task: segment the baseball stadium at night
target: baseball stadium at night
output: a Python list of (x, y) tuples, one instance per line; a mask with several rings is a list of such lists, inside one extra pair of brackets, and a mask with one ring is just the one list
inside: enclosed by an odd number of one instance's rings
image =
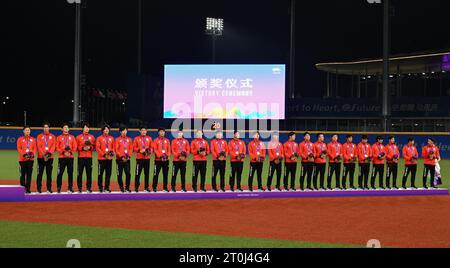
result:
[[(142, 248), (183, 250), (165, 257), (174, 264), (275, 264), (286, 252), (275, 250), (289, 248), (293, 258), (299, 248), (450, 248), (450, 39), (448, 19), (449, 3), (443, 0), (419, 1), (382, 0), (308, 1), (289, 0), (145, 1), (58, 0), (25, 2), (8, 0), (4, 14), (2, 60), (4, 75), (0, 96), (0, 248)], [(195, 255), (197, 248), (216, 250), (214, 255)], [(223, 250), (229, 248), (237, 253), (230, 255)]]

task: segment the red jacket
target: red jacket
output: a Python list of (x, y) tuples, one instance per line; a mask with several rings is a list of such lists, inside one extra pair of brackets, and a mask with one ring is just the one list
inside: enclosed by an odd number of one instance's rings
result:
[(370, 144), (366, 143), (367, 144), (361, 143), (359, 143), (358, 146), (358, 159), (360, 164), (365, 163), (369, 163), (370, 165), (370, 161), (366, 161), (369, 160), (373, 157), (372, 152), (372, 148)]
[(300, 154), (302, 158), (302, 162), (307, 163), (314, 163), (315, 159), (313, 158), (309, 158), (310, 154), (314, 155), (314, 144), (310, 141), (303, 141), (299, 146), (299, 154)]
[[(153, 145), (152, 138), (148, 136), (144, 136), (140, 135), (134, 139), (133, 145), (133, 149), (135, 153), (136, 151), (136, 159), (150, 159), (151, 157), (151, 153), (153, 152), (152, 143)], [(145, 150), (147, 149), (149, 150), (149, 154), (144, 154), (139, 151), (144, 150)]]
[(49, 153), (51, 154), (50, 159), (54, 159), (54, 153), (56, 149), (56, 137), (52, 134), (50, 133), (48, 134), (40, 133), (37, 138), (38, 158), (44, 158), (45, 154)]
[(109, 135), (108, 136), (102, 135), (96, 139), (96, 148), (98, 156), (98, 160), (109, 160), (104, 156), (108, 153), (116, 151), (115, 150), (115, 142), (113, 137)]
[(342, 145), (338, 142), (331, 142), (327, 145), (329, 162), (332, 163), (336, 163), (335, 159), (338, 157), (340, 157), (342, 162), (343, 155), (342, 154)]
[(379, 157), (386, 154), (386, 149), (384, 145), (377, 143), (373, 145), (372, 146), (372, 150), (373, 164), (384, 164), (385, 162), (385, 158), (380, 159)]
[(245, 156), (246, 154), (246, 146), (244, 142), (242, 140), (238, 139), (232, 139), (228, 144), (228, 151), (230, 155), (231, 162), (242, 162), (245, 160), (243, 159), (242, 159), (237, 158), (241, 155)]
[[(76, 140), (74, 136), (69, 134), (63, 134), (57, 137), (56, 148), (58, 155), (60, 159), (69, 158), (74, 158), (75, 153), (77, 150), (77, 144)], [(67, 157), (64, 154), (65, 152), (69, 152), (71, 156)], [(69, 150), (66, 150), (66, 147), (70, 147)]]
[[(28, 136), (21, 136), (17, 141), (17, 149), (19, 156), (19, 162), (34, 161), (37, 148), (37, 146), (36, 139), (32, 137)], [(30, 153), (31, 158), (27, 159), (24, 155), (28, 153)]]
[(154, 139), (153, 144), (153, 151), (155, 154), (155, 161), (161, 161), (161, 159), (164, 153), (167, 157), (170, 157), (171, 154), (170, 143), (169, 139), (162, 137), (158, 137)]
[(327, 152), (327, 145), (323, 142), (319, 142), (319, 141), (315, 143), (313, 149), (314, 147), (315, 163), (319, 163), (322, 164), (327, 162), (326, 154), (322, 159), (321, 155), (322, 157), (323, 152)]
[(172, 140), (172, 147), (173, 161), (176, 162), (180, 162), (183, 160), (180, 160), (181, 153), (184, 152), (186, 153), (186, 158), (185, 162), (187, 160), (187, 156), (189, 156), (190, 152), (190, 146), (188, 140), (183, 138), (179, 138)]
[[(415, 146), (405, 145), (402, 150), (402, 154), (405, 160), (405, 165), (413, 165), (417, 164), (417, 160), (419, 157), (418, 151), (416, 147)], [(415, 160), (413, 159), (414, 157), (415, 159)]]
[(400, 157), (400, 154), (398, 146), (395, 144), (389, 144), (387, 145), (386, 146), (386, 155), (387, 163), (393, 164), (396, 163), (395, 161), (395, 157), (397, 159), (397, 163)]
[(260, 140), (253, 139), (248, 145), (248, 151), (251, 159), (250, 159), (252, 163), (260, 162), (261, 160), (265, 159), (266, 155), (266, 151), (264, 143)]
[[(294, 141), (289, 140), (283, 144), (283, 150), (285, 159), (285, 163), (296, 163), (297, 161), (300, 157), (299, 148), (298, 144)], [(295, 154), (298, 154), (297, 160), (292, 160), (291, 158), (295, 156)]]
[[(95, 148), (95, 138), (93, 135), (89, 134), (84, 134), (84, 133), (77, 136), (76, 139), (78, 147), (78, 157), (81, 158), (92, 158), (93, 152)], [(85, 151), (83, 149), (86, 145), (86, 141), (89, 141), (91, 145), (89, 145), (90, 149), (91, 150)]]
[(268, 151), (269, 157), (271, 162), (275, 160), (276, 159), (280, 159), (281, 161), (284, 157), (284, 153), (283, 144), (280, 142), (270, 141), (268, 144)]
[[(422, 156), (424, 159), (424, 164), (427, 165), (436, 165), (436, 159), (440, 159), (440, 155), (438, 147), (435, 145), (429, 146), (431, 145), (427, 145), (423, 147), (422, 152)], [(434, 155), (433, 159), (430, 158), (432, 151), (434, 154), (432, 155)]]
[(358, 154), (358, 150), (357, 146), (353, 143), (351, 143), (347, 142), (343, 144), (342, 151), (343, 152), (344, 164), (356, 163), (356, 162), (352, 160), (357, 160)]
[[(194, 157), (193, 160), (196, 161), (205, 161), (207, 160), (207, 156), (210, 152), (209, 145), (207, 141), (205, 139), (201, 138), (195, 138), (191, 143), (191, 151)], [(204, 156), (200, 155), (200, 148), (204, 148), (206, 153), (206, 155)]]
[(211, 150), (213, 158), (213, 160), (218, 160), (219, 156), (219, 155), (221, 152), (225, 153), (225, 157), (229, 156), (228, 155), (228, 146), (226, 141), (222, 139), (215, 139), (211, 141)]
[(120, 160), (125, 156), (131, 157), (133, 153), (133, 143), (132, 138), (119, 136), (115, 141), (115, 145), (114, 147), (117, 161), (118, 160)]

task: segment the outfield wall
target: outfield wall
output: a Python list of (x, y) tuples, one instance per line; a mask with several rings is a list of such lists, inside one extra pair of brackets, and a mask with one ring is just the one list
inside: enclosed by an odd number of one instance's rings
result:
[[(427, 138), (430, 137), (434, 138), (437, 146), (439, 146), (442, 158), (450, 159), (450, 133), (393, 133), (397, 140), (398, 145), (401, 147), (407, 143), (407, 139), (412, 136), (416, 138), (416, 143), (420, 148), (427, 142)], [(0, 128), (0, 150), (11, 150), (16, 149), (16, 142), (19, 137), (22, 136), (22, 128), (7, 127), (5, 128)], [(354, 142), (359, 143), (362, 134), (367, 134), (371, 143), (375, 141), (376, 136), (381, 135), (386, 138), (385, 142), (387, 142), (387, 137), (393, 134), (389, 133), (364, 133), (359, 132), (355, 133), (350, 133), (354, 135)], [(327, 143), (330, 139), (332, 134), (336, 133), (340, 135), (339, 140), (341, 142), (345, 142), (345, 136), (348, 132), (325, 132), (325, 136)], [(280, 140), (283, 142), (288, 139), (288, 132), (281, 131), (280, 134)], [(133, 138), (139, 134), (138, 129), (129, 129), (129, 136)], [(270, 139), (269, 132), (261, 131), (262, 140), (266, 141)], [(244, 137), (244, 133), (240, 135), (247, 142), (251, 140), (250, 134), (252, 133), (246, 132)], [(91, 132), (95, 137), (100, 136), (100, 129), (92, 129)], [(36, 128), (32, 130), (32, 136), (36, 137), (42, 130)], [(186, 131), (185, 136), (190, 140), (194, 135), (192, 131)], [(149, 136), (153, 137), (157, 137), (157, 130), (149, 130)], [(81, 133), (81, 129), (72, 129), (70, 134), (77, 135)], [(120, 135), (117, 129), (113, 129), (111, 134), (116, 137)], [(52, 129), (53, 134), (58, 135), (61, 133), (61, 129)], [(213, 137), (213, 132), (208, 131), (204, 134), (209, 138)], [(299, 130), (297, 138), (298, 142), (302, 140), (302, 134)], [(232, 131), (225, 134), (227, 138), (232, 138)], [(311, 132), (313, 142), (315, 139), (315, 132)], [(170, 139), (172, 138), (170, 134), (166, 134)], [(173, 135), (177, 135), (175, 131)]]

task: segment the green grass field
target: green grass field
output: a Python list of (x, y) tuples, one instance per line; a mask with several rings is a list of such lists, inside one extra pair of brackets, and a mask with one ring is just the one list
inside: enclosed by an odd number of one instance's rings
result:
[[(13, 151), (0, 151), (0, 180), (10, 180), (19, 179), (19, 171), (17, 159), (17, 152)], [(450, 160), (443, 160), (440, 162), (443, 181), (444, 185), (441, 187), (450, 188)], [(418, 169), (416, 177), (416, 186), (420, 187), (422, 184), (422, 180), (423, 166), (422, 161), (419, 161)], [(242, 184), (246, 186), (248, 177), (249, 163), (248, 158), (244, 165)], [(189, 161), (187, 167), (186, 179), (187, 183), (190, 183), (192, 178), (192, 161)], [(263, 171), (263, 185), (266, 185), (266, 181), (268, 176), (269, 165), (267, 159)], [(211, 159), (209, 159), (207, 173), (207, 183), (211, 182), (212, 163)], [(401, 180), (402, 174), (404, 167), (402, 160), (399, 167), (398, 186), (401, 186)], [(98, 168), (96, 157), (94, 157), (93, 172), (93, 180), (96, 181), (97, 171), (97, 166)], [(300, 164), (299, 162), (297, 169), (296, 185), (299, 186), (300, 168)], [(113, 165), (112, 181), (116, 181), (116, 173), (115, 162)], [(56, 163), (57, 159), (55, 159), (53, 174), (53, 178), (56, 179), (57, 169), (57, 164)], [(226, 182), (228, 185), (228, 181), (230, 169), (229, 163), (226, 170)], [(135, 169), (135, 161), (133, 157), (131, 169), (133, 174)], [(32, 180), (35, 181), (36, 175), (36, 162)], [(76, 177), (77, 164), (75, 160), (74, 174)], [(160, 181), (162, 184), (162, 174), (160, 174)], [(153, 158), (152, 160), (151, 171), (153, 170)], [(256, 185), (256, 177), (254, 180), (254, 185)], [(172, 170), (172, 164), (170, 164), (170, 170)], [(143, 179), (143, 173), (140, 178)], [(354, 182), (358, 182), (356, 178)], [(67, 175), (63, 177), (66, 179)], [(131, 177), (134, 181), (134, 177)], [(178, 182), (180, 181), (178, 177)]]
[(125, 248), (129, 247), (150, 248), (170, 248), (174, 247), (181, 248), (290, 248), (324, 248), (347, 247), (362, 247), (362, 246), (319, 243), (252, 238), (232, 237), (213, 235), (208, 235), (162, 232), (108, 228), (75, 226), (35, 223), (28, 223), (4, 221), (0, 221), (0, 248), (14, 247), (49, 248), (60, 248), (65, 247), (68, 240), (72, 239), (76, 239), (80, 241), (83, 248)]
[[(69, 239), (80, 239), (82, 247), (103, 248), (126, 247), (149, 247), (168, 248), (172, 247), (187, 248), (208, 248), (212, 247), (225, 248), (294, 248), (311, 247), (316, 248), (361, 247), (365, 245), (345, 245), (295, 241), (234, 237), (179, 233), (171, 233), (152, 231), (107, 228), (93, 227), (73, 226), (39, 223), (12, 222), (0, 220), (0, 248), (7, 247), (38, 247), (50, 247), (58, 248), (65, 247)], [(0, 151), (0, 185), (2, 180), (19, 180), (19, 172), (17, 160), (17, 153), (13, 151)], [(441, 164), (444, 187), (449, 188), (450, 160), (443, 160)], [(418, 187), (422, 185), (422, 164), (420, 163), (416, 179)], [(249, 164), (247, 160), (244, 166), (243, 185), (247, 184), (248, 170)], [(191, 182), (191, 175), (192, 162), (188, 162), (187, 183)], [(207, 184), (210, 182), (212, 162), (208, 162)], [(263, 173), (264, 185), (267, 178), (268, 166), (266, 162)], [(94, 159), (94, 181), (96, 180), (97, 168), (97, 161)], [(116, 180), (116, 171), (113, 167), (112, 181)], [(296, 178), (297, 186), (299, 183), (299, 164)], [(33, 183), (35, 183), (36, 173), (36, 167), (33, 174)], [(228, 184), (229, 168), (227, 168), (226, 179)], [(56, 163), (55, 165), (53, 177), (56, 178)], [(400, 170), (403, 171), (403, 163), (400, 163)], [(134, 171), (135, 162), (133, 158), (132, 165)], [(399, 183), (401, 180), (401, 174), (399, 174)]]

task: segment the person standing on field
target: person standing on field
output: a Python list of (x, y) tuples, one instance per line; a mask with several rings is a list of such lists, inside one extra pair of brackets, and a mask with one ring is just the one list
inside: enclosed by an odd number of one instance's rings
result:
[(31, 194), (31, 184), (33, 167), (37, 145), (36, 141), (31, 135), (31, 128), (28, 126), (24, 126), (23, 129), (24, 136), (20, 137), (17, 141), (17, 149), (19, 156), (20, 185), (24, 187), (27, 194)]
[(218, 191), (216, 182), (217, 174), (221, 175), (220, 176), (220, 191), (225, 193), (225, 180), (226, 162), (228, 155), (228, 149), (227, 142), (223, 138), (223, 133), (220, 129), (216, 133), (216, 138), (211, 141), (211, 150), (213, 158), (212, 186), (212, 190), (216, 192)]
[(422, 156), (424, 160), (423, 184), (424, 189), (428, 189), (427, 182), (427, 177), (430, 176), (430, 187), (432, 188), (436, 188), (434, 184), (435, 171), (435, 167), (437, 162), (440, 161), (440, 154), (439, 149), (434, 143), (434, 139), (432, 138), (428, 138), (427, 145), (425, 145), (422, 149)]
[(75, 153), (77, 150), (77, 145), (76, 138), (72, 135), (69, 134), (70, 128), (69, 130), (69, 126), (66, 122), (62, 127), (62, 135), (57, 137), (56, 149), (58, 153), (59, 158), (58, 163), (57, 190), (58, 193), (61, 193), (63, 174), (67, 167), (68, 179), (68, 193), (73, 193), (73, 170)]
[(313, 184), (315, 189), (317, 190), (318, 188), (318, 179), (320, 175), (320, 190), (324, 190), (325, 176), (326, 166), (328, 153), (327, 146), (324, 141), (324, 134), (320, 132), (317, 136), (317, 141), (314, 145), (315, 170), (313, 177)]
[[(130, 188), (131, 180), (131, 160), (133, 152), (133, 142), (131, 138), (127, 137), (128, 130), (127, 127), (120, 127), (119, 129), (120, 135), (115, 141), (116, 167), (117, 165), (117, 179), (121, 193), (125, 192), (129, 193), (131, 192)], [(124, 172), (126, 178), (125, 185), (124, 189), (124, 184), (122, 178)]]
[[(113, 137), (109, 135), (110, 131), (110, 126), (106, 125), (101, 128), (102, 135), (96, 139), (96, 147), (98, 159), (98, 185), (99, 191), (101, 194), (104, 190), (106, 193), (110, 193), (110, 182), (112, 171), (112, 165), (115, 154), (115, 142)], [(105, 174), (105, 182), (103, 185), (103, 174)]]
[(228, 149), (230, 157), (231, 166), (230, 183), (230, 189), (233, 193), (236, 185), (237, 191), (242, 192), (241, 184), (241, 180), (242, 176), (244, 162), (246, 157), (246, 146), (244, 142), (240, 139), (240, 135), (239, 131), (234, 131), (234, 137), (228, 144)]
[(332, 179), (334, 173), (335, 175), (336, 187), (340, 189), (340, 183), (341, 167), (343, 155), (342, 154), (342, 146), (338, 141), (338, 135), (334, 134), (330, 143), (327, 144), (329, 163), (328, 173), (327, 186), (327, 190), (332, 190)]
[(301, 184), (302, 190), (303, 188), (303, 184), (305, 180), (305, 177), (307, 177), (307, 190), (311, 191), (313, 190), (311, 182), (312, 182), (312, 178), (314, 173), (314, 169), (315, 165), (314, 164), (315, 160), (314, 149), (314, 145), (311, 141), (311, 137), (309, 132), (305, 132), (307, 133), (304, 133), (304, 140), (299, 146), (299, 152), (298, 152), (301, 157), (302, 161)]
[(138, 193), (140, 186), (140, 177), (143, 170), (144, 172), (144, 177), (145, 189), (149, 190), (149, 183), (150, 161), (153, 150), (152, 146), (153, 142), (152, 143), (152, 138), (147, 135), (147, 128), (142, 126), (140, 129), (140, 135), (134, 139), (133, 146), (134, 152), (136, 152), (136, 161), (135, 184), (135, 192)]
[(178, 132), (178, 138), (173, 140), (172, 139), (172, 144), (173, 166), (172, 174), (171, 189), (172, 192), (176, 192), (176, 181), (178, 173), (180, 171), (181, 183), (181, 191), (185, 193), (186, 191), (186, 171), (187, 161), (190, 154), (190, 146), (188, 140), (184, 138), (183, 130), (180, 129)]
[(87, 176), (86, 185), (87, 193), (92, 193), (92, 168), (93, 162), (92, 158), (93, 156), (93, 152), (95, 148), (95, 137), (89, 133), (90, 129), (89, 128), (89, 124), (83, 123), (82, 127), (84, 132), (76, 137), (78, 148), (78, 165), (77, 184), (79, 193), (82, 193), (82, 181), (83, 171), (86, 170), (86, 178)]
[(379, 136), (376, 138), (376, 142), (372, 147), (373, 167), (371, 181), (371, 187), (374, 191), (376, 189), (375, 182), (377, 174), (379, 175), (379, 188), (381, 189), (385, 189), (383, 181), (384, 177), (384, 170), (386, 155), (386, 149), (384, 145), (383, 144), (383, 137)]
[[(394, 136), (390, 136), (388, 140), (389, 143), (386, 147), (387, 172), (386, 173), (386, 187), (389, 189), (398, 189), (397, 184), (398, 166), (398, 162), (400, 158), (400, 154), (399, 149), (396, 143), (395, 142), (395, 138)], [(392, 187), (391, 184), (391, 177), (392, 179)]]
[(264, 189), (262, 183), (262, 176), (263, 166), (265, 161), (266, 155), (266, 151), (264, 143), (260, 140), (260, 136), (259, 132), (255, 132), (253, 136), (254, 139), (248, 144), (248, 150), (250, 157), (250, 164), (249, 179), (248, 183), (249, 191), (253, 192), (253, 179), (256, 171), (258, 187), (258, 191), (262, 192)]
[[(284, 191), (295, 191), (295, 184), (297, 167), (297, 163), (300, 157), (299, 152), (299, 147), (296, 141), (295, 142), (296, 136), (295, 132), (290, 132), (288, 141), (284, 143), (283, 148), (285, 162), (284, 177)], [(304, 188), (304, 177), (302, 177), (300, 183), (300, 187), (302, 191)], [(289, 185), (289, 175), (291, 180)]]
[(349, 134), (348, 136), (347, 134), (347, 142), (343, 144), (342, 151), (343, 149), (344, 164), (344, 168), (342, 182), (342, 189), (346, 190), (346, 181), (348, 175), (349, 177), (349, 185), (352, 190), (356, 190), (356, 187), (354, 185), (354, 176), (356, 167), (356, 163), (358, 159), (358, 151), (357, 147), (353, 142), (353, 136)]
[[(158, 183), (159, 175), (162, 169), (163, 177), (163, 192), (169, 192), (168, 187), (168, 180), (169, 164), (171, 152), (170, 143), (169, 139), (165, 138), (165, 134), (166, 132), (164, 128), (158, 128), (158, 136), (153, 142), (153, 150), (155, 154), (155, 164), (153, 176), (153, 183), (152, 188), (153, 192), (157, 192)], [(146, 189), (147, 192), (150, 189)]]
[(281, 191), (281, 186), (282, 168), (282, 164), (284, 159), (284, 155), (283, 144), (279, 140), (279, 133), (275, 131), (272, 135), (272, 140), (268, 144), (268, 151), (270, 160), (269, 173), (267, 184), (267, 191), (271, 191), (272, 185), (272, 181), (276, 172), (277, 175), (277, 180), (275, 189), (278, 191)]
[(43, 125), (43, 133), (39, 134), (37, 138), (38, 155), (37, 188), (37, 192), (40, 193), (42, 192), (42, 179), (45, 170), (46, 173), (46, 179), (47, 179), (46, 183), (47, 193), (52, 193), (52, 176), (54, 157), (54, 153), (56, 149), (56, 137), (50, 133), (50, 124), (46, 122)]
[(368, 142), (368, 137), (367, 135), (363, 135), (361, 141), (358, 145), (358, 153), (359, 169), (358, 184), (360, 189), (363, 189), (368, 190), (369, 188), (368, 184), (369, 180), (370, 171), (370, 167), (372, 159), (372, 148)]
[(205, 185), (206, 181), (207, 161), (207, 157), (210, 153), (209, 143), (203, 138), (203, 130), (196, 130), (196, 138), (191, 143), (191, 151), (193, 155), (192, 187), (194, 192), (197, 192), (197, 184), (199, 173), (201, 178), (200, 188), (201, 192), (206, 192)]
[(402, 187), (403, 189), (407, 189), (407, 179), (410, 174), (411, 174), (411, 188), (413, 189), (417, 189), (415, 185), (416, 174), (417, 170), (417, 162), (419, 158), (419, 156), (417, 148), (415, 144), (414, 138), (410, 137), (408, 140), (408, 144), (407, 145), (403, 147), (402, 152), (403, 157), (405, 161), (405, 167), (403, 175), (402, 183)]

